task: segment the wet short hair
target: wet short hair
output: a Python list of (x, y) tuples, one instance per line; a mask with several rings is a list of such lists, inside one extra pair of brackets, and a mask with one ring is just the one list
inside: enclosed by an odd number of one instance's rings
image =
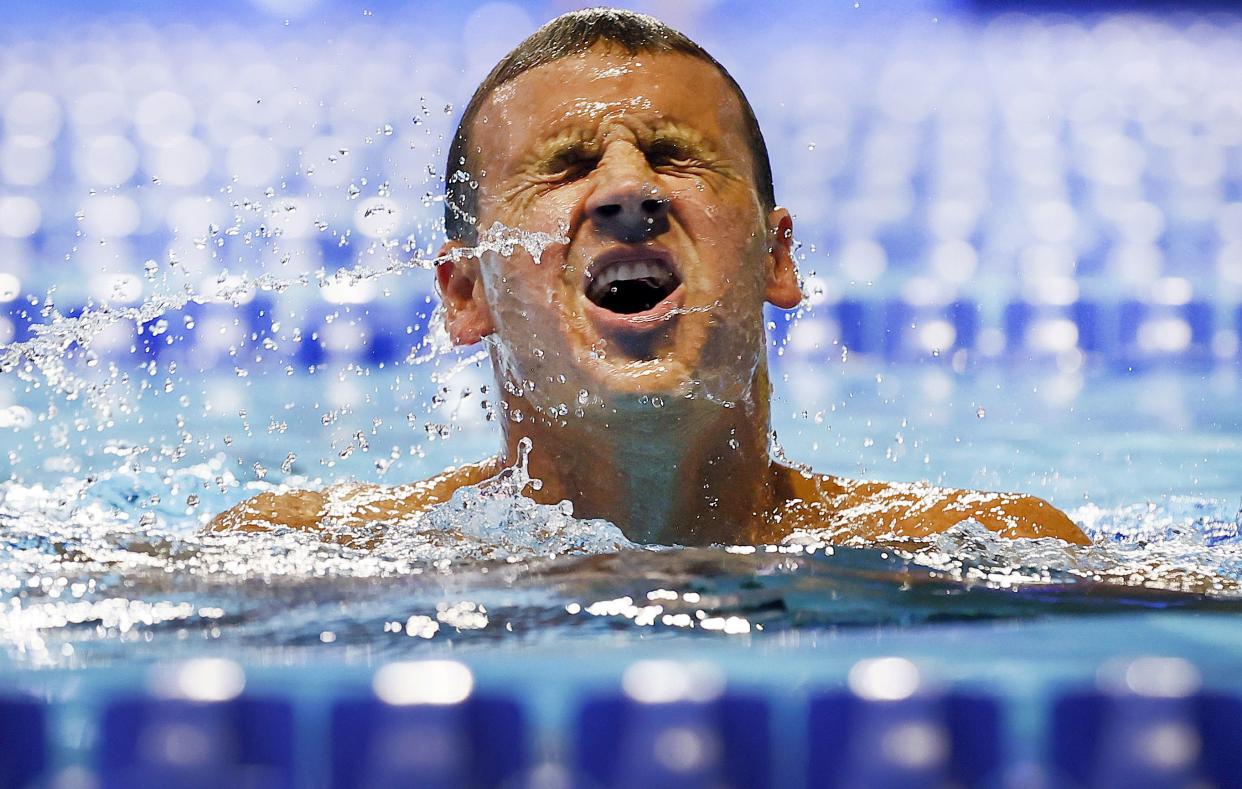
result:
[(477, 179), (469, 174), (471, 130), (481, 106), (495, 89), (531, 69), (588, 50), (602, 42), (621, 48), (629, 54), (660, 52), (686, 54), (711, 64), (734, 90), (741, 107), (754, 166), (753, 177), (757, 192), (765, 208), (770, 211), (776, 204), (768, 150), (753, 109), (737, 82), (721, 64), (699, 45), (680, 32), (645, 14), (610, 8), (593, 8), (566, 13), (553, 19), (527, 38), (499, 61), (475, 91), (463, 114), (450, 146), (446, 174), (445, 227), (448, 239), (470, 243), (476, 241)]

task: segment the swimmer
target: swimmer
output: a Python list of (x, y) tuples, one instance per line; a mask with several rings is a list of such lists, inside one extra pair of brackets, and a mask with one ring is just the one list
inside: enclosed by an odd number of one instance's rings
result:
[[(321, 528), (324, 523), (392, 524), (449, 499), (456, 489), (488, 480), (516, 461), (523, 441), (531, 442), (527, 472), (543, 486), (526, 494), (547, 504), (570, 500), (578, 517), (607, 519), (638, 542), (687, 545), (777, 542), (796, 529), (826, 530), (839, 543), (926, 537), (969, 518), (1006, 537), (1053, 537), (1079, 544), (1088, 539), (1064, 513), (1036, 497), (947, 489), (924, 484), (855, 481), (793, 467), (773, 456), (763, 304), (792, 309), (803, 299), (795, 266), (792, 215), (776, 202), (765, 142), (749, 102), (728, 72), (693, 41), (650, 17), (620, 10), (593, 9), (561, 15), (525, 40), (491, 71), (467, 105), (448, 158), (447, 180), (445, 243), (435, 272), (448, 334), (458, 347), (486, 343), (497, 382), (503, 446), (500, 456), (400, 487), (362, 485), (257, 496), (216, 517), (211, 529)], [(475, 249), (495, 226), (558, 238), (535, 259), (523, 247)]]

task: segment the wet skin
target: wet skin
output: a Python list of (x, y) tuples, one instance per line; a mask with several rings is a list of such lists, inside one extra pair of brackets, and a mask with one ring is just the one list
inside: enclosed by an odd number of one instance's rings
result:
[[(1053, 537), (1086, 544), (1084, 534), (1062, 512), (1035, 497), (936, 488), (928, 485), (857, 482), (787, 467), (769, 455), (769, 385), (761, 310), (765, 302), (789, 309), (802, 300), (792, 254), (792, 224), (788, 210), (763, 206), (755, 187), (741, 107), (729, 86), (710, 64), (681, 54), (635, 54), (601, 47), (533, 69), (497, 89), (483, 106), (473, 127), (471, 173), (479, 181), (477, 228), (504, 227), (568, 238), (545, 248), (537, 261), (520, 249), (507, 256), (449, 241), (437, 270), (450, 336), (459, 346), (487, 341), (499, 385), (505, 449), (500, 457), (447, 471), (425, 482), (391, 488), (366, 485), (258, 496), (216, 517), (214, 529), (317, 528), (327, 519), (337, 523), (397, 522), (495, 474), (524, 438), (534, 443), (528, 471), (544, 485), (530, 496), (550, 504), (568, 498), (579, 516), (608, 518), (637, 541), (686, 544), (776, 541), (796, 529), (827, 529), (840, 542), (927, 536), (970, 518), (1007, 537)], [(593, 297), (619, 272), (629, 272), (618, 288), (659, 283), (658, 304), (638, 303), (619, 311)]]

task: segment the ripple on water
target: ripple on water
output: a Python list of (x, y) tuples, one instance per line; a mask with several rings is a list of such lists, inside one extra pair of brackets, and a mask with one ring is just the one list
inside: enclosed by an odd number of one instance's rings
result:
[(739, 636), (790, 629), (913, 624), (934, 621), (1112, 611), (1152, 605), (1241, 610), (1242, 551), (1237, 510), (1221, 501), (1181, 498), (1106, 509), (1086, 505), (1071, 513), (1095, 540), (1094, 546), (1072, 546), (1053, 540), (1005, 540), (968, 521), (923, 544), (894, 540), (882, 547), (829, 546), (812, 531), (792, 535), (781, 546), (685, 548), (634, 545), (610, 522), (575, 518), (569, 505), (540, 505), (518, 494), (526, 481), (511, 477), (459, 491), (450, 501), (418, 517), (377, 528), (368, 547), (341, 545), (295, 529), (258, 533), (207, 533), (178, 507), (151, 503), (149, 491), (168, 481), (117, 471), (90, 481), (69, 478), (55, 487), (0, 482), (0, 586), (10, 600), (0, 611), (0, 643), (16, 664), (60, 665), (156, 659), (216, 650), (271, 656), (271, 649), (326, 649), (364, 645), (371, 656), (445, 642), (520, 643), (613, 634)]

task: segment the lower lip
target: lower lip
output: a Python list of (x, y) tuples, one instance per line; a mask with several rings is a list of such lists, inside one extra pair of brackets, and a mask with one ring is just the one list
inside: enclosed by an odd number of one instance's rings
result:
[(675, 290), (655, 306), (644, 312), (624, 314), (612, 312), (595, 304), (584, 296), (585, 311), (601, 334), (635, 335), (658, 331), (667, 328), (677, 317), (675, 311), (683, 307), (685, 296), (685, 285), (680, 283)]

